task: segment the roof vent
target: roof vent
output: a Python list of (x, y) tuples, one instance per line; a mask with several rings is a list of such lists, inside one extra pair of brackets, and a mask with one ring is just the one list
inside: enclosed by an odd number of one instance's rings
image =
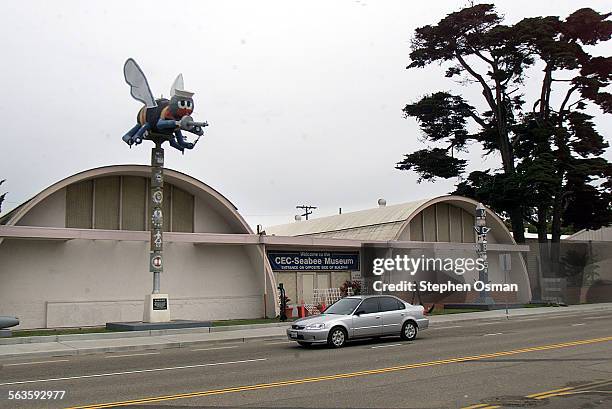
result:
[(302, 219), (301, 215), (295, 215), (294, 218), (296, 222), (298, 222), (302, 220)]
[(379, 200), (378, 198), (378, 206), (381, 207), (385, 207), (387, 202), (386, 201), (384, 198), (380, 198)]

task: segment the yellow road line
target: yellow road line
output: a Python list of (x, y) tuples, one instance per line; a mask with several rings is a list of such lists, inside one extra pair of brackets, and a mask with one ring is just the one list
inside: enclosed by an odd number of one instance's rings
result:
[(569, 387), (564, 388), (558, 389), (537, 393), (525, 396), (528, 398), (536, 398), (541, 396), (550, 394), (558, 392), (561, 392), (573, 389), (574, 388)]
[[(583, 391), (588, 388), (596, 386), (600, 386), (605, 385), (612, 383), (612, 380), (604, 380), (585, 384), (574, 387), (568, 387), (536, 393), (528, 395), (525, 397), (538, 400), (550, 398), (551, 397), (568, 395)], [(464, 409), (490, 409), (493, 407), (487, 406), (489, 404), (479, 404), (461, 408)]]
[(599, 381), (576, 386), (574, 387), (569, 387), (550, 391), (532, 395), (527, 396), (539, 400), (557, 396), (562, 396), (567, 395), (586, 390), (592, 387), (606, 385), (612, 383), (612, 380), (606, 380), (604, 381)]
[(612, 336), (568, 342), (499, 352), (472, 356), (461, 357), (390, 367), (315, 377), (268, 383), (240, 386), (236, 387), (195, 392), (144, 398), (126, 401), (112, 402), (73, 407), (66, 409), (99, 409), (174, 400), (240, 392), (265, 389), (286, 386), (349, 378), (386, 373), (418, 368), (480, 360), (537, 351), (542, 351), (605, 342), (612, 341)]
[(591, 393), (602, 394), (612, 394), (612, 391), (599, 390), (593, 389), (587, 389), (589, 390), (584, 390), (572, 391), (560, 393), (554, 396), (565, 396), (583, 394)]

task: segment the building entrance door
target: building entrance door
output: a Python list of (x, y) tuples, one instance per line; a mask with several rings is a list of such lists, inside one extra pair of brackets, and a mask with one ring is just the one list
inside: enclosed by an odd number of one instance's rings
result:
[(331, 274), (329, 273), (318, 273), (317, 276), (317, 286), (314, 288), (322, 289), (326, 289), (330, 288), (331, 284)]
[(326, 272), (322, 273), (312, 272), (305, 272), (301, 273), (298, 273), (298, 286), (299, 298), (298, 302), (304, 301), (305, 304), (314, 304), (323, 300), (315, 300), (314, 293), (314, 289), (328, 289), (331, 284), (331, 274)]
[(314, 300), (313, 294), (314, 292), (316, 275), (313, 273), (303, 273), (301, 276), (301, 298), (305, 304), (312, 304)]

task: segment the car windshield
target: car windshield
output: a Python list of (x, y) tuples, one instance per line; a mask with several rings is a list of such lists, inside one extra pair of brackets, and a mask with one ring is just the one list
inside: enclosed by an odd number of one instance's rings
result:
[(357, 306), (361, 301), (360, 299), (352, 298), (345, 298), (339, 300), (324, 311), (325, 314), (348, 315), (352, 313)]

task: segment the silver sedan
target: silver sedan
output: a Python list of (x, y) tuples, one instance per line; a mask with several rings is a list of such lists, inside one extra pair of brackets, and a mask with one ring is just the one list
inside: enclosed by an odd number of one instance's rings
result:
[(423, 307), (409, 304), (396, 297), (387, 295), (374, 295), (370, 296), (352, 296), (341, 299), (326, 309), (322, 314), (297, 320), (287, 330), (287, 335), (290, 340), (297, 341), (302, 347), (317, 343), (326, 343), (332, 347), (338, 348), (344, 346), (347, 340), (361, 338), (372, 338), (386, 336), (400, 336), (405, 340), (414, 340), (419, 330), (426, 329), (429, 325), (429, 320), (425, 316)]

